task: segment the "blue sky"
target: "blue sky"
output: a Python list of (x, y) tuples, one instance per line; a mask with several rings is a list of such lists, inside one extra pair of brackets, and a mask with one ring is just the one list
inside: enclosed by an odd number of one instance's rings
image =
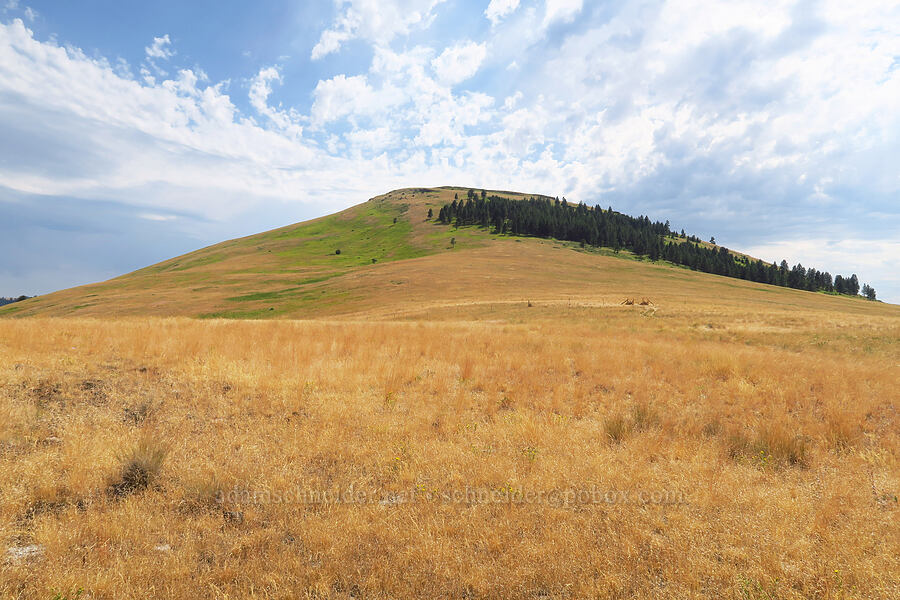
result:
[(0, 0), (0, 295), (35, 294), (108, 278), (211, 243), (330, 213), (397, 187), (451, 184), (546, 193), (656, 218), (768, 260), (782, 260), (843, 274), (855, 272), (886, 300), (900, 303), (900, 9), (895, 2), (795, 1), (780, 2), (525, 0), (328, 0), (317, 2), (55, 2)]

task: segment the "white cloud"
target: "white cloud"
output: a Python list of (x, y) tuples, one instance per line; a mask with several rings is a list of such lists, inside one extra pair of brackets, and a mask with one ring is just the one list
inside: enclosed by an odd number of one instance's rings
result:
[(349, 147), (356, 151), (359, 156), (382, 152), (389, 148), (395, 147), (402, 143), (404, 138), (397, 132), (392, 130), (387, 126), (370, 129), (357, 129), (345, 135)]
[(316, 123), (327, 123), (359, 112), (371, 106), (371, 102), (374, 92), (367, 82), (365, 76), (352, 76), (338, 75), (337, 77), (327, 80), (319, 81), (314, 91), (315, 100), (311, 110), (311, 116)]
[(573, 21), (576, 15), (581, 12), (583, 5), (583, 0), (546, 0), (545, 11), (543, 22), (544, 27), (548, 26), (556, 22), (560, 22), (567, 23)]
[[(297, 181), (303, 179), (307, 187), (321, 184), (323, 172), (333, 172), (333, 161), (287, 131), (266, 131), (250, 121), (237, 119), (237, 111), (220, 84), (204, 86), (191, 70), (180, 70), (178, 77), (150, 86), (120, 76), (107, 64), (87, 57), (79, 51), (36, 41), (20, 20), (0, 27), (0, 89), (18, 98), (15, 103), (0, 99), (0, 118), (5, 124), (19, 121), (15, 115), (29, 115), (15, 134), (22, 140), (37, 137), (46, 143), (45, 151), (32, 157), (28, 165), (13, 165), (0, 160), (0, 185), (22, 193), (64, 196), (122, 201), (158, 209), (147, 214), (164, 214), (158, 210), (190, 210), (211, 218), (223, 218), (267, 198), (298, 199)], [(72, 140), (77, 140), (77, 148), (67, 153)]]
[(171, 41), (168, 34), (166, 34), (160, 37), (154, 37), (153, 42), (150, 46), (145, 47), (146, 56), (151, 59), (160, 59), (165, 60), (170, 58), (175, 55), (175, 51), (171, 47)]
[(519, 0), (491, 0), (487, 8), (484, 13), (487, 19), (491, 21), (492, 25), (496, 25), (506, 17), (515, 11), (519, 5)]
[(414, 141), (418, 144), (424, 146), (433, 146), (443, 144), (458, 145), (465, 145), (465, 129), (488, 120), (490, 116), (487, 110), (493, 103), (493, 98), (482, 93), (467, 93), (461, 97), (455, 98), (450, 96), (421, 109), (418, 116), (421, 121), (419, 132)]
[(524, 97), (521, 91), (517, 91), (512, 95), (507, 97), (504, 102), (504, 110), (510, 111), (516, 107), (516, 106), (522, 99)]
[(487, 54), (486, 43), (477, 44), (470, 41), (447, 48), (436, 58), (431, 63), (439, 79), (443, 82), (454, 85), (472, 77), (479, 69)]
[(302, 136), (302, 128), (299, 122), (302, 117), (293, 109), (285, 110), (281, 108), (275, 108), (269, 105), (268, 100), (272, 92), (272, 82), (282, 83), (282, 79), (279, 69), (275, 67), (265, 67), (260, 70), (250, 83), (249, 100), (252, 107), (261, 115), (268, 119), (285, 134), (297, 137)]
[(381, 45), (387, 44), (397, 36), (407, 34), (414, 28), (427, 28), (432, 22), (434, 8), (445, 0), (335, 0), (335, 5), (340, 11), (332, 25), (322, 33), (318, 42), (311, 51), (311, 59), (317, 60), (339, 50), (344, 43), (353, 39), (362, 39)]
[(281, 83), (282, 79), (279, 70), (275, 67), (267, 67), (261, 69), (251, 83), (249, 94), (249, 99), (252, 106), (261, 114), (266, 114), (272, 112), (267, 103), (268, 98), (272, 91), (271, 82), (274, 81)]
[(377, 91), (370, 86), (365, 76), (360, 75), (348, 77), (342, 74), (331, 79), (319, 81), (313, 93), (315, 99), (311, 109), (311, 118), (313, 123), (320, 126), (346, 117), (364, 117), (380, 111), (387, 111), (397, 104), (403, 102), (403, 97), (400, 91), (389, 84)]

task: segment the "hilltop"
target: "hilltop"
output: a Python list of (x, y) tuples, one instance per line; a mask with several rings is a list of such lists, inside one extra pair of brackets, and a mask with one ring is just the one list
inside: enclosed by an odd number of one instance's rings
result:
[[(616, 304), (626, 297), (646, 297), (657, 303), (704, 303), (712, 297), (719, 303), (777, 305), (815, 309), (892, 314), (892, 308), (864, 304), (856, 299), (825, 296), (717, 276), (661, 262), (642, 260), (626, 250), (586, 247), (579, 243), (511, 235), (492, 235), (487, 228), (446, 226), (438, 222), (439, 211), (456, 197), (465, 198), (467, 187), (397, 189), (335, 214), (214, 245), (102, 282), (61, 291), (0, 308), (0, 316), (184, 316), (204, 318), (439, 317), (451, 307), (523, 302), (541, 303), (576, 302)], [(488, 191), (490, 196), (515, 200), (541, 196), (505, 191)]]

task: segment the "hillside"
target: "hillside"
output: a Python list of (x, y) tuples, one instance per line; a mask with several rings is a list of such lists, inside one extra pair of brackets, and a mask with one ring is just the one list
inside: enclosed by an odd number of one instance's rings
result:
[[(895, 307), (786, 289), (696, 272), (672, 265), (636, 260), (626, 251), (616, 254), (604, 248), (582, 248), (577, 244), (537, 238), (492, 235), (476, 227), (455, 228), (436, 223), (437, 212), (457, 194), (463, 197), (468, 188), (398, 189), (333, 215), (221, 243), (104, 282), (65, 290), (0, 308), (0, 316), (184, 316), (210, 318), (420, 317), (427, 314), (437, 319), (451, 307), (467, 318), (478, 312), (460, 306), (524, 302), (540, 303), (577, 302), (616, 306), (624, 297), (647, 297), (657, 304), (698, 304), (715, 297), (717, 303), (860, 312), (866, 314), (897, 314)], [(490, 191), (491, 195), (520, 199), (527, 194)], [(436, 218), (426, 219), (430, 208)]]
[[(212, 597), (221, 598), (588, 598), (895, 599), (900, 597), (900, 429), (897, 425), (900, 307), (743, 281), (552, 240), (494, 235), (475, 227), (452, 228), (425, 220), (457, 192), (447, 189), (394, 191), (332, 216), (217, 245), (105, 282), (19, 302), (1, 310), (0, 328), (0, 597), (50, 598)], [(653, 304), (621, 305), (623, 298), (644, 298)]]

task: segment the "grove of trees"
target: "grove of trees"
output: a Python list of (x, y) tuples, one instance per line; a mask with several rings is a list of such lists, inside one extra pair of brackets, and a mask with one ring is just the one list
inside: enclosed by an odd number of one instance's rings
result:
[(23, 295), (14, 298), (12, 297), (0, 297), (0, 306), (1, 306), (25, 300), (31, 298), (28, 296)]
[[(790, 267), (786, 261), (770, 264), (734, 253), (724, 247), (704, 245), (698, 237), (672, 232), (669, 222), (653, 222), (646, 216), (633, 217), (597, 206), (591, 207), (581, 203), (571, 204), (564, 198), (535, 197), (519, 200), (487, 195), (484, 191), (469, 190), (466, 199), (456, 198), (441, 208), (438, 214), (438, 223), (460, 226), (478, 226), (489, 229), (496, 234), (522, 235), (578, 242), (584, 245), (609, 247), (616, 251), (625, 249), (654, 261), (663, 260), (704, 272), (797, 289), (835, 293), (856, 296), (861, 291), (857, 275), (837, 276), (798, 264)], [(875, 289), (866, 284), (862, 289), (864, 295), (871, 300), (875, 300)]]

